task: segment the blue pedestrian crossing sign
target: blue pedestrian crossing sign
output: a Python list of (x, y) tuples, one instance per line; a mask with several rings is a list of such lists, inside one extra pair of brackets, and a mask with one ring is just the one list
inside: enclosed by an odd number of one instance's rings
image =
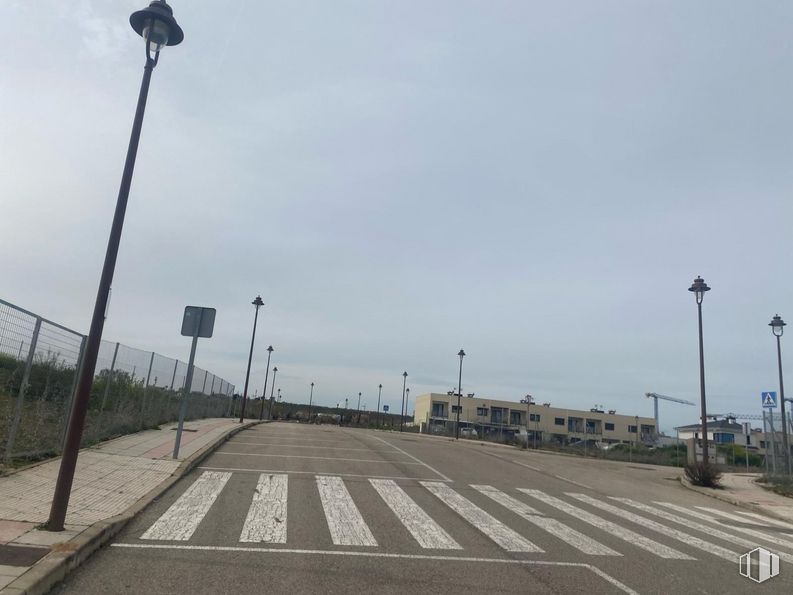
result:
[(389, 405), (383, 405), (383, 410), (384, 412), (388, 412), (389, 410)]
[(762, 408), (777, 408), (777, 392), (761, 392)]

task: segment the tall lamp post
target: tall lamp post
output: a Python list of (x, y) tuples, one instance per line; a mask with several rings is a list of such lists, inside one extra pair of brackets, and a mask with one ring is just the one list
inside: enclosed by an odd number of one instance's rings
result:
[[(701, 407), (701, 422), (703, 462), (705, 465), (709, 464), (708, 437), (707, 430), (707, 416), (705, 387), (704, 364), (703, 330), (702, 319), (702, 304), (704, 293), (711, 289), (699, 275), (694, 281), (688, 290), (695, 294), (698, 311), (699, 351), (700, 375)], [(638, 426), (637, 429), (637, 438), (638, 436)]]
[(378, 389), (377, 413), (378, 417), (377, 418), (377, 422), (378, 428), (381, 427), (381, 414), (380, 405), (382, 388), (382, 384), (379, 384)]
[(271, 344), (267, 349), (268, 353), (266, 373), (265, 381), (262, 395), (262, 399), (260, 407), (259, 420), (261, 421), (263, 418), (264, 404), (267, 398), (266, 393), (266, 389), (268, 380), (269, 372), (270, 361), (271, 355), (274, 350)]
[(122, 232), (152, 72), (158, 61), (162, 47), (177, 45), (183, 40), (184, 34), (174, 18), (172, 8), (163, 0), (154, 0), (147, 8), (134, 12), (130, 17), (130, 24), (135, 32), (145, 39), (146, 61), (119, 191), (89, 332), (85, 345), (83, 359), (65, 438), (62, 457), (47, 526), (48, 531), (63, 531), (79, 451), (105, 318)]
[[(533, 397), (529, 394), (527, 394), (524, 399), (527, 407), (526, 428), (526, 448), (529, 449), (529, 437), (528, 430), (529, 432), (530, 410), (530, 404), (532, 403)], [(535, 442), (535, 449), (536, 447), (536, 440)]]
[(309, 423), (311, 419), (311, 411), (312, 407), (313, 397), (314, 382), (311, 382), (310, 389), (310, 394), (309, 411), (308, 413)]
[(361, 414), (360, 404), (361, 398), (362, 393), (360, 391), (358, 394), (357, 411), (358, 415), (357, 416), (357, 422), (355, 422), (359, 425), (360, 424)]
[(259, 308), (264, 305), (261, 296), (257, 296), (252, 303), (255, 307), (255, 318), (253, 327), (251, 343), (249, 352), (249, 356), (244, 387), (243, 397), (240, 416), (240, 423), (243, 423), (244, 419), (247, 397), (249, 378), (255, 339)]
[(405, 371), (403, 374), (403, 385), (402, 404), (401, 408), (400, 427), (400, 432), (403, 432), (404, 416), (405, 403), (406, 385), (406, 379), (409, 374)]
[(278, 370), (277, 366), (273, 368), (274, 376), (273, 374), (273, 380), (271, 386), (271, 390), (269, 407), (268, 414), (268, 420), (272, 420), (273, 409), (274, 399), (274, 389), (275, 385), (276, 377)]
[(463, 359), (466, 354), (462, 348), (457, 354), (460, 360), (458, 382), (457, 400), (457, 404), (455, 426), (455, 438), (459, 440), (459, 423), (461, 407), (461, 380)]
[(407, 416), (409, 407), (409, 397), (410, 391), (409, 387), (407, 387), (405, 393), (406, 391), (405, 402), (405, 416)]
[(782, 418), (783, 440), (783, 447), (785, 452), (786, 470), (789, 475), (791, 473), (790, 452), (789, 448), (787, 427), (788, 423), (786, 411), (781, 354), (781, 338), (783, 334), (785, 323), (777, 313), (769, 324), (772, 328), (772, 332), (776, 338), (777, 344), (778, 364), (779, 384)]

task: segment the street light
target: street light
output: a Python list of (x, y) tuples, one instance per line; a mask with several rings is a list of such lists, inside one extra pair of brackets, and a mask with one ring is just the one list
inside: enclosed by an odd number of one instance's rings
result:
[(274, 375), (273, 380), (271, 386), (271, 390), (269, 407), (268, 412), (268, 420), (272, 420), (273, 407), (274, 399), (274, 389), (275, 385), (276, 377), (278, 370), (277, 366), (273, 368)]
[(265, 304), (264, 303), (259, 295), (251, 302), (255, 307), (255, 318), (253, 327), (251, 343), (249, 352), (249, 356), (244, 387), (243, 397), (240, 415), (240, 423), (243, 423), (247, 399), (247, 395), (250, 371), (255, 338), (258, 316), (258, 309)]
[(130, 15), (130, 26), (145, 39), (146, 61), (113, 220), (98, 289), (89, 333), (85, 346), (83, 359), (70, 416), (49, 518), (46, 527), (52, 531), (63, 531), (87, 410), (105, 318), (122, 232), (152, 72), (158, 61), (160, 51), (163, 47), (177, 45), (183, 40), (184, 34), (174, 18), (172, 9), (162, 0), (155, 0), (146, 8)]
[(266, 400), (266, 389), (268, 380), (269, 372), (270, 361), (271, 355), (274, 350), (271, 344), (267, 349), (268, 353), (266, 373), (265, 381), (263, 389), (262, 398), (260, 407), (259, 420), (261, 421), (263, 418), (264, 403)]
[(410, 387), (406, 388), (405, 407), (405, 416), (407, 416), (407, 412), (409, 407), (409, 395), (410, 389), (408, 388)]
[(783, 445), (785, 453), (786, 467), (787, 473), (791, 474), (790, 453), (788, 442), (787, 424), (788, 422), (786, 414), (781, 353), (781, 338), (783, 334), (785, 323), (777, 313), (769, 324), (775, 337), (777, 342), (778, 362), (779, 384), (782, 418), (783, 440)]
[(380, 404), (382, 388), (382, 384), (379, 384), (378, 389), (379, 389), (378, 393), (377, 410), (378, 414), (377, 421), (378, 428), (381, 427), (381, 419)]
[(310, 423), (311, 417), (311, 411), (313, 398), (313, 394), (314, 382), (311, 382), (310, 398), (309, 407), (308, 418)]
[(457, 405), (455, 425), (455, 438), (459, 440), (459, 422), (461, 406), (461, 380), (463, 359), (466, 354), (462, 348), (458, 353), (460, 360), (458, 383), (457, 400)]
[(360, 402), (362, 393), (360, 391), (358, 394), (357, 413), (358, 413), (357, 420), (356, 424), (360, 425), (361, 412), (360, 407)]
[(705, 387), (704, 364), (703, 332), (702, 321), (702, 301), (705, 293), (711, 289), (699, 275), (694, 281), (688, 290), (695, 294), (698, 312), (699, 348), (700, 372), (701, 406), (701, 420), (703, 452), (703, 463), (707, 465), (709, 461), (707, 425), (707, 416)]
[(405, 403), (406, 383), (406, 379), (409, 374), (405, 371), (403, 374), (403, 385), (402, 404), (401, 409), (400, 428), (400, 432), (403, 432), (404, 416)]
[[(529, 432), (530, 410), (530, 405), (533, 401), (533, 397), (529, 394), (527, 394), (524, 400), (527, 406), (526, 431), (526, 448), (529, 449), (529, 437), (528, 430)], [(534, 445), (536, 450), (536, 435)]]

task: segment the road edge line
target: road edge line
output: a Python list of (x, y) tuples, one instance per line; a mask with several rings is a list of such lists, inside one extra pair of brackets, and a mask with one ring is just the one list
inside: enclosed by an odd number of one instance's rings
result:
[(723, 494), (707, 491), (710, 488), (702, 488), (695, 486), (681, 474), (678, 478), (681, 485), (685, 488), (689, 490), (712, 498), (732, 505), (741, 508), (747, 509), (780, 521), (790, 522), (790, 519), (778, 514), (775, 512), (759, 505), (749, 502), (742, 501)]

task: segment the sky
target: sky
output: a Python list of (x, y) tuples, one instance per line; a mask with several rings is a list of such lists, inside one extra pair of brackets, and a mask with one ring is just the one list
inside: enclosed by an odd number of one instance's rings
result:
[[(555, 406), (588, 409), (597, 404), (624, 414), (653, 415), (649, 391), (699, 402), (697, 310), (689, 285), (700, 274), (712, 288), (703, 303), (708, 411), (760, 414), (760, 391), (777, 390), (776, 344), (767, 323), (776, 312), (793, 323), (793, 202), (793, 7), (787, 2), (591, 0), (569, 1), (259, 1), (173, 0), (174, 15), (186, 33), (183, 44), (164, 49), (154, 70), (104, 338), (187, 360), (191, 341), (179, 334), (184, 305), (216, 307), (215, 336), (200, 342), (195, 363), (243, 387), (254, 316), (253, 297), (263, 296), (248, 392), (263, 391), (267, 345), (273, 345), (278, 387), (287, 401), (307, 401), (312, 380), (316, 402), (330, 406), (363, 393), (362, 406), (376, 408), (377, 384), (383, 384), (383, 402), (398, 410), (405, 370), (412, 395), (451, 390), (457, 381), (460, 348), (464, 348), (463, 393), (516, 401), (528, 393)], [(0, 237), (3, 241), (0, 297), (84, 333), (89, 326), (144, 64), (144, 45), (127, 21), (146, 2), (122, 0), (6, 0), (0, 4), (0, 35), (6, 48), (0, 67)], [(699, 407), (663, 403), (660, 428), (696, 422)], [(793, 375), (793, 345), (783, 336), (783, 367)]]

